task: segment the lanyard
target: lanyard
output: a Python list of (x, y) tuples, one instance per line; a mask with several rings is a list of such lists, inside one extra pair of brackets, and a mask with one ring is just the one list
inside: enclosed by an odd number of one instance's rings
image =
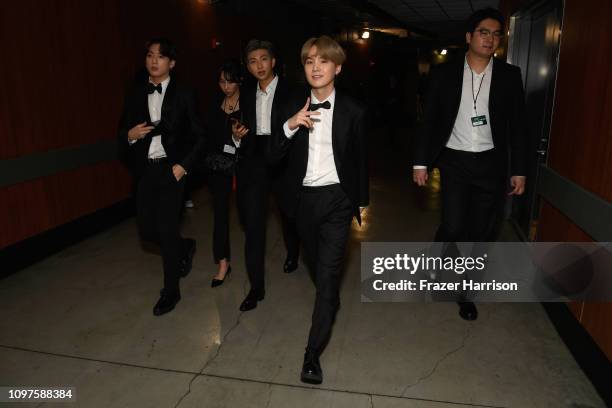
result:
[(470, 69), (471, 75), (472, 84), (471, 88), (472, 94), (473, 103), (474, 111), (477, 116), (477, 108), (476, 106), (477, 100), (481, 90), (482, 84), (486, 75), (486, 73), (484, 73), (481, 79), (478, 90), (475, 96), (474, 95), (474, 74), (471, 68), (468, 63), (468, 68)]

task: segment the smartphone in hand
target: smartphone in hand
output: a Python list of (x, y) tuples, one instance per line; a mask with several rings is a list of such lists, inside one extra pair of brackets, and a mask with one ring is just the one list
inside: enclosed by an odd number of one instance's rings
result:
[(152, 126), (153, 128), (149, 133), (150, 136), (154, 136), (161, 135), (162, 131), (161, 126), (157, 126), (161, 124), (161, 120), (156, 120), (158, 121), (149, 121), (147, 122), (147, 126)]
[(230, 120), (231, 121), (233, 126), (239, 127), (244, 126), (240, 121), (240, 120), (234, 117), (231, 117)]

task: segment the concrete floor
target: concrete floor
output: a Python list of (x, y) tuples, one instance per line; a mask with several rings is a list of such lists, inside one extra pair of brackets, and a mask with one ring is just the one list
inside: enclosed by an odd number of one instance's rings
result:
[[(330, 344), (322, 357), (324, 384), (312, 387), (298, 381), (315, 291), (304, 265), (288, 276), (281, 271), (284, 254), (277, 213), (270, 216), (267, 246), (267, 298), (253, 311), (242, 313), (237, 309), (248, 288), (242, 251), (244, 240), (234, 211), (232, 220), (233, 274), (223, 286), (213, 289), (209, 287), (214, 270), (211, 251), (212, 218), (208, 190), (198, 191), (195, 196), (196, 208), (185, 213), (184, 234), (199, 241), (193, 271), (182, 283), (182, 299), (173, 313), (155, 318), (151, 312), (161, 285), (161, 263), (158, 255), (142, 251), (133, 218), (14, 275), (0, 281), (0, 385), (76, 387), (77, 401), (68, 407), (258, 407), (445, 408), (465, 406), (488, 407), (601, 407), (605, 406), (567, 350), (539, 304), (481, 304), (479, 320), (467, 323), (458, 317), (456, 304), (360, 303), (359, 241), (431, 241), (437, 223), (436, 194), (413, 187), (405, 159), (390, 149), (373, 152), (379, 165), (372, 168), (372, 201), (363, 227), (353, 226), (340, 309)], [(16, 407), (64, 405), (55, 403), (17, 403)]]

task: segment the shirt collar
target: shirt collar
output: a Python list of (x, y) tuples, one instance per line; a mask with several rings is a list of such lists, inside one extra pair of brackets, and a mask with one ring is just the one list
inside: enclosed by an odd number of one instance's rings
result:
[(258, 93), (268, 95), (271, 93), (270, 92), (274, 91), (277, 85), (278, 81), (278, 77), (279, 76), (275, 75), (272, 81), (267, 86), (265, 91), (262, 91), (260, 86), (259, 83), (256, 84)]
[[(162, 94), (164, 94), (170, 81), (171, 77), (169, 75), (165, 80), (161, 82), (162, 90)], [(149, 76), (149, 82), (153, 84), (153, 83)]]
[[(483, 72), (485, 72), (488, 74), (490, 74), (491, 73), (493, 68), (493, 63), (494, 59), (495, 58), (491, 57), (488, 64)], [(467, 53), (466, 56), (464, 58), (464, 69), (471, 69), (467, 61)], [(474, 74), (474, 75), (482, 75), (482, 71), (480, 74), (477, 74), (475, 71)]]
[(335, 98), (336, 92), (335, 88), (334, 88), (331, 94), (324, 100), (323, 101), (319, 101), (311, 90), (311, 103), (318, 103), (316, 104), (322, 103), (326, 101), (329, 101), (331, 106), (330, 109), (333, 109), (334, 107)]
[(489, 62), (485, 70), (487, 73), (491, 73), (493, 68), (493, 63), (494, 59), (495, 58), (491, 57)]

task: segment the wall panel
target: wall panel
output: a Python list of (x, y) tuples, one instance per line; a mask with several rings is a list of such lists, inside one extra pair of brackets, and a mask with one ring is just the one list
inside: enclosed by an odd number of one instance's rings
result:
[[(3, 54), (7, 57), (0, 66), (2, 89), (0, 93), (0, 160), (12, 159), (114, 139), (125, 90), (144, 63), (144, 42), (151, 37), (165, 36), (174, 40), (180, 49), (176, 73), (178, 78), (199, 90), (202, 111), (216, 90), (216, 71), (221, 61), (230, 56), (238, 57), (249, 38), (255, 37), (271, 39), (279, 46), (280, 55), (294, 67), (299, 64), (299, 46), (306, 37), (317, 32), (319, 25), (307, 10), (296, 12), (283, 1), (249, 2), (229, 1), (213, 5), (201, 0), (108, 0), (97, 2), (72, 0), (24, 1), (6, 4), (0, 14), (0, 38), (11, 39), (3, 42)], [(0, 188), (0, 249), (126, 199), (130, 194), (131, 179), (117, 161), (88, 166)], [(212, 37), (221, 42), (221, 47), (212, 48)]]
[(132, 180), (127, 170), (116, 161), (105, 162), (71, 171), (59, 173), (32, 181), (0, 189), (0, 215), (1, 222), (0, 249), (47, 230), (74, 220), (82, 216), (110, 206), (128, 197), (132, 188)]
[[(610, 113), (612, 109), (612, 44), (607, 27), (609, 18), (612, 13), (612, 3), (604, 0), (587, 0), (583, 1), (567, 0), (565, 5), (555, 103), (552, 121), (548, 165), (561, 175), (607, 201), (612, 201), (612, 120)], [(611, 361), (612, 359), (612, 303), (585, 303), (573, 305), (571, 309)], [(545, 202), (542, 209), (537, 238), (542, 241), (592, 241), (591, 237), (551, 205)]]
[[(609, 32), (609, 17), (612, 13), (612, 3), (606, 0), (565, 0), (558, 72), (549, 146), (548, 165), (559, 174), (607, 201), (612, 201), (612, 116), (612, 47)], [(577, 302), (568, 306), (608, 357), (612, 361), (612, 303), (587, 303)], [(590, 236), (551, 204), (544, 200), (537, 233), (539, 241), (593, 241)], [(500, 9), (508, 16), (530, 2), (525, 0), (501, 0)]]

